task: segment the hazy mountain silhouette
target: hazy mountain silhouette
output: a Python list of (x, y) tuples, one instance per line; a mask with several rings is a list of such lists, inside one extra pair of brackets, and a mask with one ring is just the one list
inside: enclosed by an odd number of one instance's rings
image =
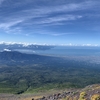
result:
[(3, 60), (7, 61), (10, 60), (8, 61), (13, 60), (17, 61), (26, 60), (30, 60), (41, 59), (45, 57), (46, 56), (43, 56), (35, 54), (27, 54), (14, 51), (9, 51), (11, 52), (7, 51), (2, 51), (4, 52), (0, 52), (0, 60), (3, 61), (1, 60), (5, 61)]

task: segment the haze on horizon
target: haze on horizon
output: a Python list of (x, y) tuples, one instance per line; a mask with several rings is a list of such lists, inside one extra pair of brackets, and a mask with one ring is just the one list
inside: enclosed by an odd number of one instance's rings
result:
[(100, 38), (99, 40), (100, 34), (100, 22), (99, 24), (100, 18), (100, 1), (98, 0), (51, 0), (26, 0), (22, 1), (18, 0), (0, 0), (0, 43), (1, 41), (10, 42), (24, 42), (28, 43), (47, 44), (57, 44), (55, 45), (64, 44), (75, 44), (80, 45), (87, 44), (96, 45), (100, 45)]

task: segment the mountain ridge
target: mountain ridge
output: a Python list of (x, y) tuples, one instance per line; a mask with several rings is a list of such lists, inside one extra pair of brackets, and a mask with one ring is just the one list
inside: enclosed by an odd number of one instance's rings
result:
[(15, 51), (2, 51), (4, 52), (0, 52), (0, 60), (3, 61), (1, 60), (7, 61), (14, 60), (18, 61), (23, 60), (32, 60), (43, 57), (46, 57), (41, 55), (35, 54), (30, 54), (22, 53)]

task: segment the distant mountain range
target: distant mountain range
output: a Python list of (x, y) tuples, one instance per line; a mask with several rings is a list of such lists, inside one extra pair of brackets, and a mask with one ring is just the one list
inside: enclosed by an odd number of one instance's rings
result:
[(22, 53), (15, 51), (2, 51), (4, 52), (0, 52), (0, 61), (9, 61), (13, 60), (17, 61), (21, 61), (25, 60), (30, 61), (40, 59), (46, 58), (46, 56), (39, 55), (35, 54), (28, 54)]
[(46, 45), (40, 45), (30, 44), (16, 43), (11, 43), (13, 44), (9, 43), (0, 43), (0, 51), (11, 51), (24, 50), (50, 50), (48, 49), (54, 48), (54, 46)]

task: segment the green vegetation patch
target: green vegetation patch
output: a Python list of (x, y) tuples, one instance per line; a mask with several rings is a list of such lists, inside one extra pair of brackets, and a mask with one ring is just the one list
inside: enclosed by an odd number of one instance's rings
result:
[(14, 94), (30, 93), (46, 91), (53, 89), (57, 89), (72, 88), (81, 88), (91, 84), (100, 83), (100, 65), (98, 64), (93, 64), (85, 62), (71, 60), (67, 59), (52, 57), (42, 57), (41, 59), (37, 59), (33, 61), (22, 61), (22, 60), (18, 62), (6, 62), (4, 65), (6, 66), (3, 66), (3, 62), (0, 66), (0, 93), (16, 93)]

